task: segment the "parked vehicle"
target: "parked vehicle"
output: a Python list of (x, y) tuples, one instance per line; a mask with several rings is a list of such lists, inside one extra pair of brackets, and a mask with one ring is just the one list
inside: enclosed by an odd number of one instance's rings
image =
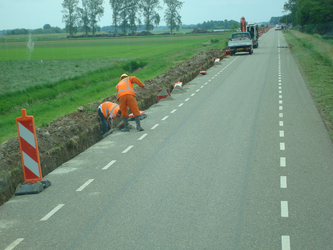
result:
[(253, 45), (253, 48), (258, 48), (259, 46), (258, 39), (259, 41), (259, 29), (258, 25), (254, 23), (250, 23), (246, 25), (246, 22), (244, 17), (242, 17), (241, 20), (240, 24), (241, 32), (249, 32), (250, 34)]
[(259, 28), (257, 24), (253, 23), (249, 23), (246, 27), (246, 31), (250, 33), (253, 45), (253, 48), (258, 48), (259, 46), (259, 41), (258, 43), (259, 37)]
[(230, 54), (231, 56), (238, 52), (247, 52), (251, 55), (253, 52), (253, 45), (250, 33), (248, 32), (241, 32), (237, 33), (234, 33), (232, 34), (230, 39), (229, 40), (228, 45), (230, 52)]

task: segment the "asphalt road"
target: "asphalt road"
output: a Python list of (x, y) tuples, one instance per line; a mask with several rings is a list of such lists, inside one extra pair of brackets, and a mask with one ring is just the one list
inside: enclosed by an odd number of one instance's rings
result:
[(333, 145), (309, 92), (288, 48), (279, 48), (287, 45), (281, 32), (272, 30), (260, 39), (259, 48), (255, 50), (253, 55), (239, 54), (224, 60), (207, 71), (207, 75), (200, 75), (184, 87), (185, 92), (172, 94), (173, 100), (164, 100), (145, 111), (148, 117), (141, 122), (145, 132), (132, 131), (128, 133), (116, 132), (98, 143), (45, 177), (52, 185), (39, 194), (14, 197), (0, 208), (0, 249), (88, 249), (256, 249), (302, 249), (333, 249), (333, 192), (332, 188), (333, 172)]

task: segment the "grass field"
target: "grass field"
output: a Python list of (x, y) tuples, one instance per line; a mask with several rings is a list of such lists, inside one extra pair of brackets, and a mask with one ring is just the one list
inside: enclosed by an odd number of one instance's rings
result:
[(332, 139), (333, 141), (333, 66), (333, 41), (321, 39), (318, 35), (309, 35), (296, 31), (291, 31), (284, 34), (287, 41), (292, 47), (292, 52), (294, 57), (297, 62), (306, 81), (309, 89), (319, 110), (326, 121), (327, 126)]
[[(17, 136), (15, 118), (21, 116), (21, 109), (26, 107), (28, 115), (35, 116), (36, 127), (46, 126), (53, 120), (76, 110), (78, 106), (85, 105), (96, 101), (100, 101), (106, 97), (115, 94), (115, 86), (118, 82), (119, 76), (123, 73), (130, 62), (134, 61), (145, 66), (134, 73), (143, 81), (155, 77), (171, 68), (181, 61), (189, 58), (195, 54), (215, 48), (224, 48), (231, 33), (208, 33), (210, 34), (160, 36), (71, 39), (65, 39), (61, 34), (32, 37), (34, 43), (33, 50), (29, 51), (27, 47), (28, 41), (28, 36), (12, 36), (8, 39), (0, 38), (0, 68), (5, 69), (0, 72), (0, 142), (5, 142), (8, 138)], [(219, 43), (209, 43), (209, 41), (218, 39)]]

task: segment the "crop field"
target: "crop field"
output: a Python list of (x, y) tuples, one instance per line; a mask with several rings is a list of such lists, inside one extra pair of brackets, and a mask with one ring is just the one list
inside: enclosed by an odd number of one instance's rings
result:
[(153, 78), (195, 54), (215, 48), (224, 48), (231, 33), (209, 33), (207, 34), (187, 35), (179, 34), (175, 35), (139, 37), (88, 38), (80, 39), (66, 39), (63, 34), (32, 36), (29, 41), (29, 36), (16, 36), (0, 37), (0, 128), (0, 142), (5, 142), (8, 138), (17, 136), (15, 118), (21, 116), (21, 109), (26, 108), (28, 114), (35, 117), (36, 126), (47, 126), (52, 120), (74, 111), (79, 107), (101, 100), (108, 96), (115, 94), (115, 86), (118, 82), (119, 76), (123, 73), (132, 73), (139, 77), (142, 81)]

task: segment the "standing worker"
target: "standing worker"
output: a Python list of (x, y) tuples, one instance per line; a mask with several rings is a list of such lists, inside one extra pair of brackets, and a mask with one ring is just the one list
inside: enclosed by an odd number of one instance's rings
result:
[(119, 105), (111, 102), (104, 102), (99, 106), (98, 111), (99, 116), (102, 123), (103, 129), (103, 134), (104, 134), (109, 131), (112, 127), (111, 122), (109, 122), (117, 117), (120, 117)]
[(129, 107), (134, 115), (137, 126), (137, 130), (140, 131), (144, 131), (140, 124), (140, 116), (141, 114), (139, 110), (137, 102), (135, 96), (135, 92), (133, 86), (134, 83), (143, 88), (145, 86), (137, 77), (133, 76), (128, 76), (127, 74), (123, 74), (120, 78), (120, 81), (116, 87), (117, 89), (117, 100), (119, 103), (121, 114), (123, 118), (124, 125), (125, 127), (121, 131), (125, 132), (129, 132), (128, 119), (129, 115), (128, 117), (127, 107)]

